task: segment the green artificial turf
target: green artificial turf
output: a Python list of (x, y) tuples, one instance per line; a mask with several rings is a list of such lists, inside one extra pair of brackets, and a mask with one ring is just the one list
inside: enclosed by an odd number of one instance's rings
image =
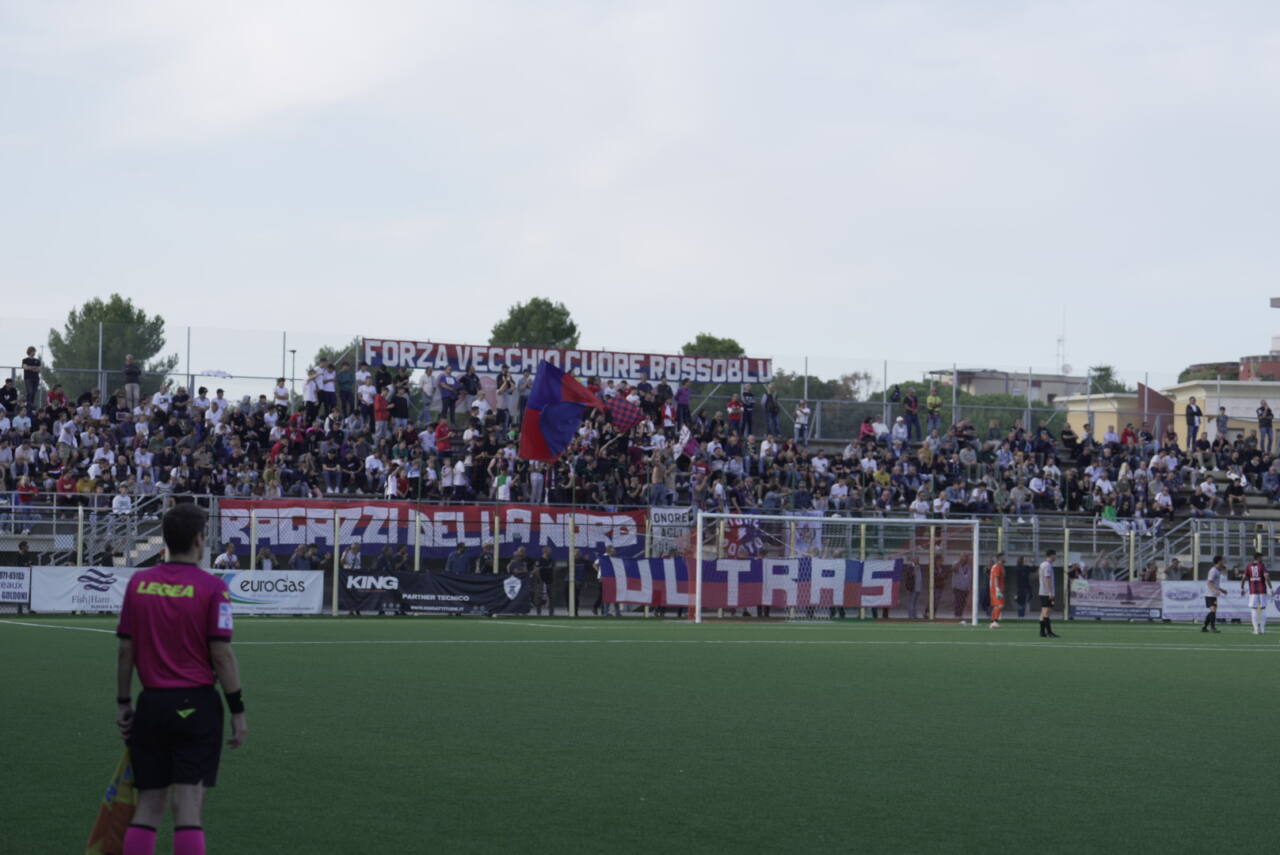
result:
[[(728, 623), (694, 625), (656, 620), (316, 618), (239, 620), (236, 636), (251, 730), (246, 748), (224, 753), (220, 786), (210, 796), (205, 820), (211, 852), (275, 853), (456, 852), (1192, 852), (1217, 840), (1244, 851), (1267, 851), (1270, 825), (1230, 806), (1237, 795), (1271, 792), (1278, 758), (1269, 723), (1279, 697), (1280, 633), (1257, 637), (1238, 625), (1211, 636), (1185, 625), (1057, 623), (1062, 639), (1042, 642), (1033, 622), (1009, 622), (999, 630), (951, 625)], [(0, 624), (6, 771), (4, 853), (79, 853), (120, 749), (114, 730), (114, 638), (110, 630), (108, 618), (7, 617)]]

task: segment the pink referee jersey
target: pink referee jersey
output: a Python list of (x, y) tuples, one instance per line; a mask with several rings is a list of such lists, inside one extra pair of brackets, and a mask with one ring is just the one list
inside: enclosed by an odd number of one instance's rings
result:
[(213, 685), (214, 673), (209, 648), (210, 640), (231, 640), (233, 624), (230, 596), (223, 580), (192, 564), (170, 563), (156, 566), (135, 574), (128, 583), (117, 630), (118, 637), (133, 639), (135, 661), (142, 686), (153, 689), (178, 688)]

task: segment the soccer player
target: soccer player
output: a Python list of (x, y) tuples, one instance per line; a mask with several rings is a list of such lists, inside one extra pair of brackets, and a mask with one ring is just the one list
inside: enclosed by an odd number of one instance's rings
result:
[(1055, 578), (1053, 562), (1057, 552), (1052, 549), (1048, 549), (1045, 554), (1045, 559), (1039, 567), (1039, 593), (1041, 610), (1040, 623), (1040, 636), (1054, 638), (1061, 637), (1052, 631), (1050, 615), (1055, 596)]
[(1255, 551), (1253, 555), (1253, 560), (1245, 569), (1241, 584), (1241, 593), (1243, 594), (1247, 585), (1249, 594), (1249, 606), (1252, 612), (1253, 634), (1264, 634), (1266, 623), (1266, 606), (1271, 586), (1267, 569), (1261, 560), (1261, 552)]
[[(175, 504), (162, 518), (162, 533), (170, 556), (166, 563), (136, 573), (128, 582), (118, 626), (118, 726), (130, 749), (138, 794), (137, 809), (124, 838), (123, 855), (153, 855), (156, 844), (156, 830), (171, 802), (173, 807), (175, 855), (202, 855), (206, 852), (201, 812), (207, 789), (216, 783), (223, 731), (223, 707), (213, 684), (216, 675), (232, 715), (232, 735), (228, 744), (234, 749), (246, 742), (247, 730), (237, 660), (231, 648), (232, 606), (226, 584), (197, 566), (206, 542), (207, 512), (192, 503)], [(135, 667), (143, 688), (135, 710), (131, 699), (132, 677)]]
[(1215, 555), (1212, 565), (1207, 576), (1206, 585), (1205, 603), (1207, 611), (1202, 628), (1202, 632), (1220, 632), (1216, 626), (1216, 614), (1218, 597), (1228, 593), (1220, 586), (1223, 574), (1223, 555)]
[(989, 597), (991, 605), (992, 620), (989, 628), (1000, 628), (999, 622), (1004, 606), (1005, 574), (1003, 565), (1004, 553), (996, 553), (995, 562), (990, 569), (989, 578)]

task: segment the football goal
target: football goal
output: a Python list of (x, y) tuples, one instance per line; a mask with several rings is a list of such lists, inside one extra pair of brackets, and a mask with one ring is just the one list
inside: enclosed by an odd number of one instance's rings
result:
[(950, 620), (977, 625), (982, 575), (979, 555), (980, 521), (971, 519), (852, 518), (803, 514), (773, 515), (698, 512), (691, 545), (695, 605), (689, 616), (695, 621), (727, 617), (782, 618), (801, 621), (824, 621), (855, 617), (879, 619)]

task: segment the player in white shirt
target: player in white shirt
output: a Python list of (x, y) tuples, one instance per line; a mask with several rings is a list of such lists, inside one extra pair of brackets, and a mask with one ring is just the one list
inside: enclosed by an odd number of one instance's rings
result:
[(1220, 632), (1216, 626), (1216, 617), (1218, 597), (1226, 595), (1226, 591), (1220, 586), (1223, 578), (1223, 555), (1215, 555), (1206, 580), (1205, 603), (1207, 610), (1201, 632)]
[(1045, 559), (1040, 566), (1038, 571), (1041, 612), (1040, 621), (1040, 636), (1054, 638), (1060, 637), (1052, 629), (1050, 616), (1055, 597), (1055, 577), (1053, 561), (1056, 555), (1056, 550), (1050, 549), (1045, 552)]

